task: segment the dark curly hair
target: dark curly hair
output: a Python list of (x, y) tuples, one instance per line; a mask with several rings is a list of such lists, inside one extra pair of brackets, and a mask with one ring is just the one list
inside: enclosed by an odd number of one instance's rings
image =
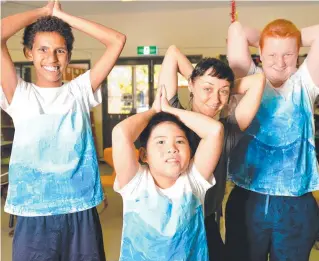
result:
[(56, 32), (60, 34), (65, 40), (67, 47), (67, 48), (69, 55), (71, 54), (73, 47), (74, 38), (71, 27), (69, 24), (60, 19), (56, 17), (50, 16), (46, 16), (39, 19), (35, 22), (29, 25), (24, 29), (23, 40), (24, 49), (28, 47), (31, 51), (34, 43), (34, 39), (37, 33), (42, 32)]
[(202, 76), (203, 76), (207, 70), (212, 69), (211, 73), (209, 75), (213, 77), (217, 77), (218, 79), (222, 79), (226, 80), (230, 83), (230, 87), (232, 88), (234, 84), (234, 78), (235, 80), (234, 74), (231, 68), (227, 64), (220, 60), (216, 58), (204, 58), (197, 64), (192, 73), (190, 77), (190, 79), (193, 83), (195, 81), (197, 77)]

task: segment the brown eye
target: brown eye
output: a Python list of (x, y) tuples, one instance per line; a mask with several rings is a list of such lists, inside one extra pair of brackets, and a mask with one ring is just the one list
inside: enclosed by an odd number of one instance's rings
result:
[(229, 93), (229, 91), (227, 90), (222, 90), (221, 93), (223, 95), (228, 95)]

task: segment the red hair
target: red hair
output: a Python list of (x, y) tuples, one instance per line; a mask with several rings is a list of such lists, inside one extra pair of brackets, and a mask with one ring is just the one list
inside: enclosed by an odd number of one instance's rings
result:
[(276, 19), (268, 24), (263, 30), (261, 34), (259, 43), (261, 50), (263, 49), (264, 45), (264, 39), (267, 37), (287, 38), (291, 38), (296, 39), (297, 44), (298, 48), (299, 49), (301, 45), (301, 33), (300, 31), (291, 21), (283, 19)]

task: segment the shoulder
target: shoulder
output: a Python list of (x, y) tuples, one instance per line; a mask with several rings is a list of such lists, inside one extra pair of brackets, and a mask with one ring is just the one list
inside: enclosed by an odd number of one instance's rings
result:
[(147, 165), (139, 165), (139, 168), (136, 174), (125, 186), (120, 188), (117, 179), (115, 179), (113, 189), (120, 194), (124, 198), (132, 198), (136, 197), (140, 190), (146, 189), (150, 189), (150, 186), (148, 186), (149, 181), (152, 181), (152, 177), (150, 173), (149, 169)]

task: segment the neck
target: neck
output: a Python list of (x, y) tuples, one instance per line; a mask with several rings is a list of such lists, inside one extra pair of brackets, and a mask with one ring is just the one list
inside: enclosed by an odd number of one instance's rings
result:
[(174, 185), (177, 179), (178, 178), (171, 178), (160, 175), (152, 174), (152, 176), (156, 185), (160, 188), (162, 189), (166, 189), (169, 188)]
[(285, 82), (286, 81), (273, 81), (269, 80), (269, 81), (274, 88), (279, 88), (283, 86)]
[(35, 83), (37, 86), (42, 87), (52, 88), (53, 87), (61, 87), (62, 85), (62, 79), (60, 79), (57, 81), (51, 81), (53, 82), (44, 80), (38, 78)]

